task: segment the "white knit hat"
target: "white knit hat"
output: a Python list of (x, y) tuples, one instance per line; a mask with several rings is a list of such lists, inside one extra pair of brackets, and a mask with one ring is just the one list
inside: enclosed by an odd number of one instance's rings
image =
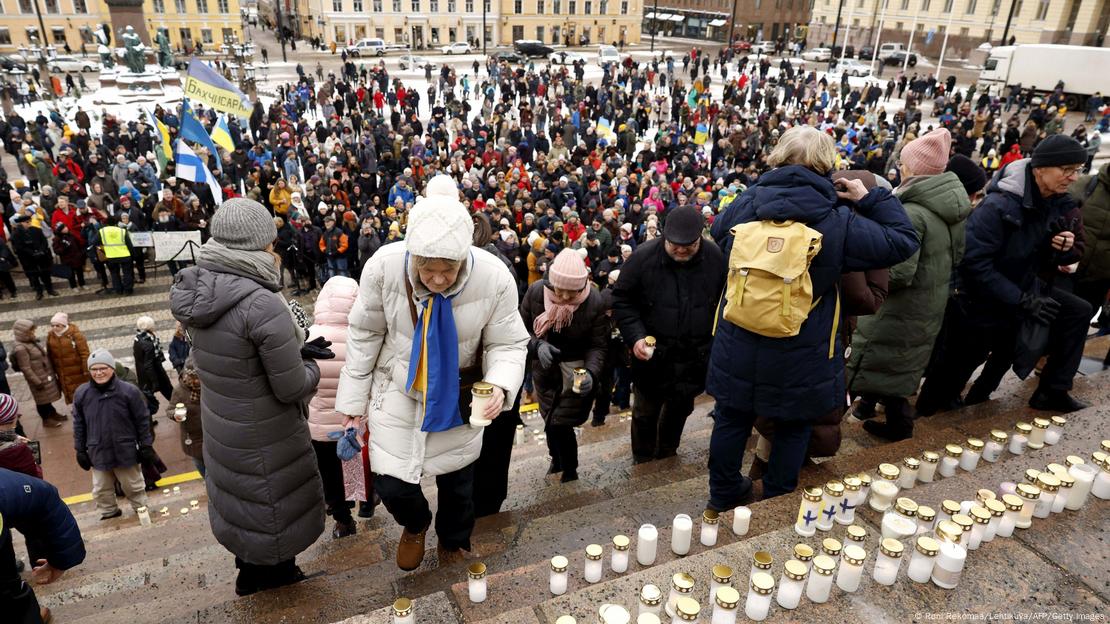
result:
[(459, 261), (465, 258), (472, 244), (474, 224), (466, 209), (459, 200), (459, 192), (453, 179), (446, 175), (439, 174), (430, 180), (425, 191), (426, 196), (417, 201), (410, 213), (405, 241), (407, 250), (414, 256)]

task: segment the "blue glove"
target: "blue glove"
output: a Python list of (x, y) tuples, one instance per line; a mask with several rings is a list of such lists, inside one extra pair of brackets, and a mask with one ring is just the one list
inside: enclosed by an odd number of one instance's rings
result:
[(337, 455), (341, 461), (348, 461), (360, 453), (361, 449), (355, 428), (349, 428), (344, 432), (335, 431), (328, 434), (328, 439), (338, 440), (337, 449)]

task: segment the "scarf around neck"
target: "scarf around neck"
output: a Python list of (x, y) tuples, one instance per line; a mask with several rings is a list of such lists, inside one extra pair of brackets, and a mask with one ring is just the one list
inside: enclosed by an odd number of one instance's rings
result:
[[(462, 425), (463, 421), (459, 409), (459, 367), (458, 336), (452, 309), (452, 298), (439, 294), (433, 294), (427, 298), (417, 319), (417, 325), (414, 329), (406, 387), (408, 391), (420, 391), (423, 398), (421, 432), (441, 432)], [(404, 279), (410, 279), (406, 257), (406, 267)]]
[(576, 294), (570, 303), (564, 303), (556, 299), (554, 289), (545, 284), (543, 290), (545, 311), (534, 319), (533, 330), (537, 338), (543, 338), (549, 330), (553, 329), (557, 333), (567, 327), (570, 323), (576, 310), (589, 297), (591, 290), (589, 284)]
[(274, 292), (278, 292), (280, 277), (274, 256), (269, 252), (261, 250), (242, 250), (229, 248), (211, 237), (200, 249), (198, 253), (198, 263), (204, 263), (219, 268), (227, 269), (254, 279)]

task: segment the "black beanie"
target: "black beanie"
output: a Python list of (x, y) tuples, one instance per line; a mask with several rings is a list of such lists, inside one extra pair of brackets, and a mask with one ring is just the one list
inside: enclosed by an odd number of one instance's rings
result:
[(1086, 163), (1087, 157), (1086, 149), (1075, 139), (1068, 136), (1058, 134), (1049, 136), (1038, 144), (1034, 150), (1031, 161), (1031, 166), (1035, 168), (1056, 166), (1077, 165)]
[(956, 154), (949, 161), (945, 170), (955, 173), (963, 186), (969, 197), (982, 190), (986, 184), (987, 180), (986, 174), (980, 166), (969, 158), (961, 154)]

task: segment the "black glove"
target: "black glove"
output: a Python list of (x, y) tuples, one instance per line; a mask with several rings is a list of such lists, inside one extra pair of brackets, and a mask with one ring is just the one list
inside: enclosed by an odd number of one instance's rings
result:
[(1045, 324), (1050, 324), (1056, 317), (1060, 309), (1060, 303), (1050, 297), (1026, 293), (1022, 297), (1020, 304), (1021, 309), (1031, 318)]
[(89, 471), (92, 467), (92, 463), (90, 458), (87, 452), (83, 451), (78, 451), (76, 454), (76, 459), (79, 466), (85, 471)]
[(336, 356), (329, 348), (332, 343), (321, 336), (305, 343), (302, 347), (300, 352), (302, 359), (310, 359), (314, 360), (321, 359), (332, 359)]
[(576, 394), (583, 396), (588, 395), (591, 391), (593, 387), (593, 378), (591, 373), (587, 373), (583, 379), (579, 383), (579, 389)]
[(542, 369), (550, 369), (555, 363), (561, 354), (561, 350), (555, 347), (548, 342), (543, 340), (537, 340), (535, 349), (537, 359)]
[(148, 445), (141, 445), (138, 450), (138, 453), (141, 463), (153, 463), (156, 458), (156, 454), (154, 448)]

